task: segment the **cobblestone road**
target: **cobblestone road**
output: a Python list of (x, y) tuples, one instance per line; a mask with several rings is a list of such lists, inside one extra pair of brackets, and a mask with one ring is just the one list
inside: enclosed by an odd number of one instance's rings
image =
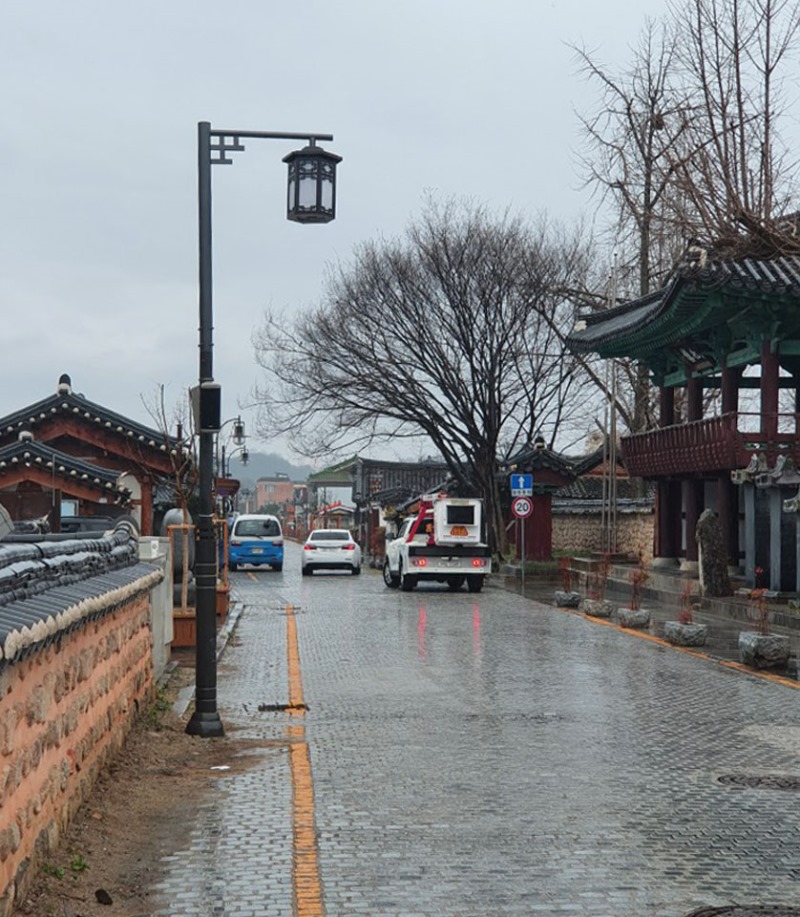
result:
[[(377, 573), (299, 577), (299, 548), (289, 544), (284, 573), (240, 571), (234, 577), (234, 595), (244, 608), (219, 670), (219, 702), (228, 737), (248, 744), (195, 823), (187, 826), (186, 847), (170, 857), (158, 915), (256, 917), (297, 914), (490, 917), (494, 915), (586, 915), (590, 917), (683, 917), (695, 908), (738, 904), (800, 904), (799, 789), (736, 788), (718, 779), (730, 775), (800, 777), (800, 692), (490, 587), (479, 596), (424, 588), (409, 594), (387, 590)], [(304, 703), (308, 712), (261, 709)]]

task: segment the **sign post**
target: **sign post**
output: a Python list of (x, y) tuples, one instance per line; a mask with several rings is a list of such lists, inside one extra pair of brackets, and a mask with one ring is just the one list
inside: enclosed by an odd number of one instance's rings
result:
[[(525, 542), (525, 524), (524, 520), (532, 514), (533, 508), (532, 500), (530, 496), (515, 496), (512, 500), (511, 507), (513, 515), (520, 521), (521, 530), (520, 545), (521, 548), (522, 592), (524, 596), (525, 586), (525, 565), (526, 561)], [(516, 475), (512, 475), (512, 479), (526, 477), (530, 478), (533, 476)]]

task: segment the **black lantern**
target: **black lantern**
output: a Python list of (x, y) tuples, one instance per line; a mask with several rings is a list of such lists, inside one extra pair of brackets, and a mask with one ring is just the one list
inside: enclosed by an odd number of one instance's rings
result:
[(316, 145), (312, 137), (309, 145), (301, 150), (291, 152), (282, 160), (288, 164), (287, 219), (301, 223), (326, 223), (332, 221), (335, 217), (336, 179), (336, 166), (343, 158)]
[(244, 422), (238, 416), (233, 427), (233, 442), (237, 445), (243, 445), (245, 438), (245, 431)]

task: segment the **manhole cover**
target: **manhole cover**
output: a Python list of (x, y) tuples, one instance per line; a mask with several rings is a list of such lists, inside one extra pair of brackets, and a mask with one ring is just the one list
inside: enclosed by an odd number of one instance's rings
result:
[(691, 912), (685, 917), (800, 917), (800, 908), (779, 905), (735, 905), (737, 906), (703, 908)]
[[(800, 778), (792, 775), (762, 775), (740, 774), (728, 774), (717, 777), (718, 782), (724, 785), (741, 788), (758, 788), (788, 790), (795, 790), (800, 789)], [(800, 910), (796, 909), (794, 913), (800, 914)], [(724, 910), (717, 913), (724, 914)], [(768, 910), (763, 913), (772, 913)]]

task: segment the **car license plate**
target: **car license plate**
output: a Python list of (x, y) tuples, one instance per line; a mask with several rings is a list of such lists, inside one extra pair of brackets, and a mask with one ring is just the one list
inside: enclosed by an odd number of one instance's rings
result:
[(259, 548), (253, 548), (252, 551), (253, 554), (262, 554), (263, 552), (263, 548), (257, 547)]

